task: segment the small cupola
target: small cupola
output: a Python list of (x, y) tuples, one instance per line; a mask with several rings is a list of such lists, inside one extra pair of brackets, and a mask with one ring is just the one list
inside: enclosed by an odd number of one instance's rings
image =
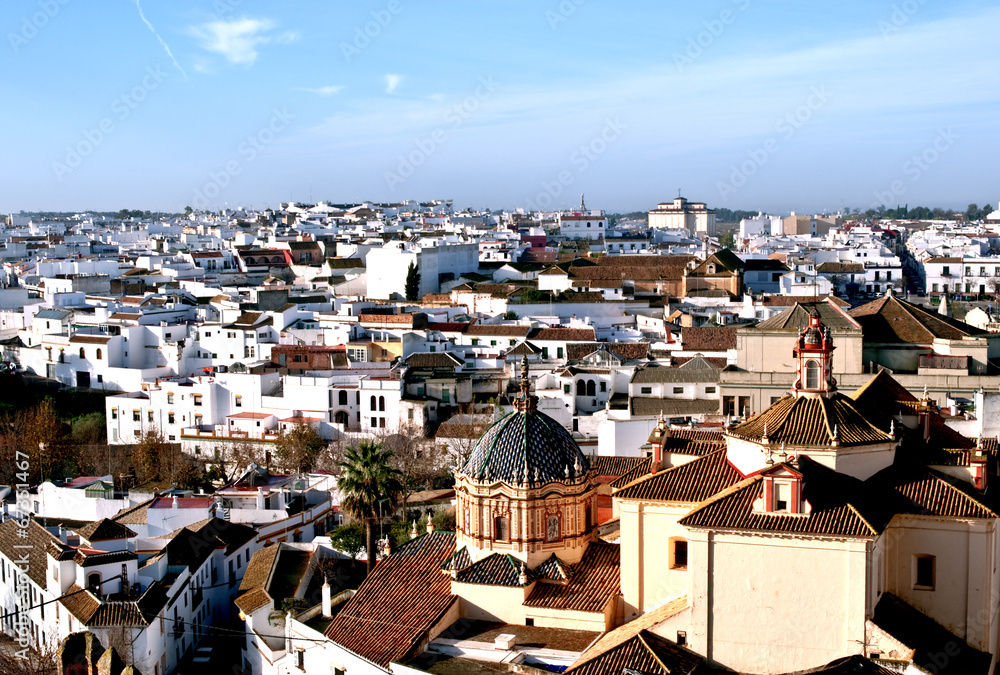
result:
[(810, 314), (808, 326), (800, 332), (793, 354), (797, 364), (797, 376), (792, 390), (796, 396), (807, 395), (821, 395), (828, 396), (836, 391), (836, 381), (832, 374), (833, 351), (834, 347), (829, 328), (824, 326), (817, 310), (813, 309)]

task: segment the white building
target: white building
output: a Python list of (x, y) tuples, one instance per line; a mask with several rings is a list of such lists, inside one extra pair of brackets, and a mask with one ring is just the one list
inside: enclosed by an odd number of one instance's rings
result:
[(671, 202), (662, 202), (653, 210), (648, 213), (649, 225), (651, 229), (682, 229), (695, 236), (716, 236), (716, 215), (715, 210), (707, 208), (706, 203), (696, 202), (690, 202), (686, 199), (679, 196)]

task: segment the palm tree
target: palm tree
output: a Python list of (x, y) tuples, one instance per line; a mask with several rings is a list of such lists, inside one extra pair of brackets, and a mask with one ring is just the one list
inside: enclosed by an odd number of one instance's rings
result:
[(380, 502), (387, 500), (394, 506), (404, 489), (401, 472), (391, 467), (392, 451), (385, 448), (381, 442), (362, 440), (357, 447), (350, 447), (345, 451), (344, 460), (338, 463), (340, 471), (338, 486), (343, 495), (342, 507), (354, 517), (365, 522), (367, 565), (369, 574), (375, 566), (376, 549), (374, 523), (380, 516)]

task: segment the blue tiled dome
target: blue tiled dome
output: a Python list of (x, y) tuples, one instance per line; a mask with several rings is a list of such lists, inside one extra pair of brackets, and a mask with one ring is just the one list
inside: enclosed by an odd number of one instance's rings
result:
[(590, 471), (590, 464), (569, 432), (552, 418), (528, 405), (527, 409), (516, 410), (495, 422), (482, 434), (462, 472), (476, 481), (491, 483), (501, 481), (516, 485), (525, 484), (542, 484), (557, 480), (574, 479)]

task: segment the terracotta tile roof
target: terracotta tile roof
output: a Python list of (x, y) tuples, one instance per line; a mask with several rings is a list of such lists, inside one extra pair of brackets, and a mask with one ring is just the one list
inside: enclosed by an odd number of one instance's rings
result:
[(719, 326), (717, 327), (691, 327), (683, 328), (681, 332), (682, 349), (686, 351), (704, 352), (723, 351), (736, 348), (736, 326)]
[(843, 394), (837, 393), (828, 398), (824, 397), (812, 398), (787, 395), (770, 406), (763, 412), (729, 430), (729, 434), (736, 437), (759, 442), (766, 434), (771, 443), (784, 443), (802, 446), (830, 446), (835, 438), (841, 447), (867, 444), (892, 442), (893, 436), (875, 426), (858, 409), (856, 402)]
[(590, 661), (627, 641), (640, 633), (657, 625), (688, 608), (687, 596), (681, 596), (632, 620), (602, 635), (600, 639), (590, 645), (570, 667), (570, 671), (582, 663)]
[(77, 533), (84, 539), (91, 542), (114, 540), (132, 538), (137, 536), (137, 533), (116, 521), (105, 518), (91, 523), (84, 527), (77, 530)]
[(529, 356), (533, 356), (541, 353), (543, 350), (527, 340), (523, 340), (514, 347), (508, 350), (503, 357)]
[[(891, 593), (883, 593), (874, 609), (872, 622), (890, 636), (914, 651), (912, 660), (915, 665), (929, 671), (943, 675), (960, 674), (987, 674), (991, 660), (990, 654), (974, 649), (964, 640)], [(932, 661), (932, 656), (948, 653), (949, 657), (943, 664), (937, 659)]]
[(671, 453), (685, 455), (701, 456), (717, 450), (724, 445), (724, 439), (721, 430), (676, 429), (668, 428), (662, 430), (656, 427), (648, 438), (648, 443), (662, 443), (664, 453)]
[(89, 567), (133, 560), (137, 560), (137, 554), (133, 552), (125, 550), (113, 551), (107, 551), (79, 546), (76, 550), (73, 559), (76, 564), (82, 567)]
[(864, 270), (864, 264), (855, 262), (834, 262), (830, 261), (822, 263), (816, 267), (816, 271), (820, 273), (838, 274), (847, 273), (862, 273)]
[(69, 343), (96, 344), (106, 344), (112, 339), (106, 336), (88, 335), (77, 334), (70, 338)]
[(568, 583), (560, 584), (538, 583), (523, 604), (528, 607), (532, 607), (587, 612), (603, 612), (609, 600), (620, 595), (620, 545), (597, 541), (589, 544), (580, 562), (573, 566), (573, 574)]
[(451, 594), (451, 579), (441, 572), (440, 565), (455, 553), (455, 533), (437, 531), (410, 541), (388, 558), (380, 562), (354, 595), (341, 610), (327, 629), (325, 635), (340, 645), (383, 668), (387, 668), (390, 661), (404, 661), (421, 643), (430, 627), (438, 621), (456, 600)]
[(823, 324), (833, 330), (842, 329), (859, 329), (862, 325), (842, 309), (840, 305), (828, 299), (820, 302), (796, 302), (779, 314), (757, 324), (755, 329), (760, 330), (799, 331), (808, 326), (811, 312), (815, 309), (820, 315)]
[(929, 468), (917, 466), (910, 467), (894, 466), (881, 472), (872, 478), (872, 484), (881, 487), (904, 498), (906, 505), (898, 509), (913, 513), (946, 517), (991, 519), (1000, 517), (1000, 513), (990, 500), (968, 483)]
[(266, 585), (279, 549), (280, 544), (272, 544), (255, 552), (249, 562), (239, 588), (240, 595), (236, 598), (235, 603), (240, 610), (248, 614), (272, 602), (271, 596), (267, 594)]
[(506, 324), (502, 325), (476, 324), (470, 324), (465, 331), (465, 335), (476, 336), (519, 337), (526, 338), (531, 330), (531, 326), (527, 325)]
[(710, 415), (719, 413), (719, 401), (708, 399), (685, 399), (655, 398), (634, 396), (630, 400), (630, 407), (633, 415), (646, 417), (651, 416), (664, 415), (670, 417), (700, 415)]
[(494, 553), (462, 570), (458, 575), (456, 581), (464, 583), (498, 586), (517, 587), (529, 584), (536, 578), (532, 570), (525, 568), (526, 584), (519, 583), (519, 577), (523, 563), (509, 554), (499, 553)]
[(884, 667), (860, 655), (855, 655), (835, 660), (821, 667), (794, 672), (786, 675), (893, 675), (898, 672)]
[(724, 357), (707, 357), (698, 355), (690, 357), (684, 356), (670, 356), (670, 362), (672, 365), (677, 367), (682, 366), (694, 359), (699, 359), (712, 366), (721, 370), (725, 368), (728, 364), (728, 359)]
[(92, 593), (84, 589), (77, 584), (72, 584), (67, 590), (63, 597), (60, 598), (60, 603), (79, 621), (85, 625), (87, 625), (90, 619), (98, 609), (101, 603)]
[(841, 307), (850, 307), (849, 303), (835, 296), (806, 296), (784, 295), (770, 295), (760, 298), (760, 304), (764, 306), (781, 306), (785, 307), (797, 304), (811, 304), (829, 302)]
[(535, 328), (528, 336), (529, 339), (534, 341), (547, 340), (581, 342), (593, 342), (595, 339), (595, 333), (593, 328), (580, 329), (568, 328)]
[[(31, 520), (26, 529), (28, 537), (20, 538), (18, 521), (14, 519), (9, 519), (0, 525), (0, 552), (11, 561), (20, 560), (26, 551), (29, 553), (27, 574), (30, 579), (41, 587), (46, 589), (47, 551), (51, 545), (55, 551), (68, 550), (58, 539), (34, 520)], [(25, 546), (32, 548), (21, 548)]]
[(654, 362), (635, 370), (630, 380), (630, 384), (666, 383), (710, 383), (719, 381), (721, 370), (701, 357), (696, 357), (679, 366), (675, 367), (662, 366)]
[(979, 329), (953, 318), (946, 317), (895, 297), (887, 296), (850, 310), (849, 314), (861, 324), (865, 342), (891, 343), (929, 344), (936, 338), (959, 340), (969, 337), (987, 335), (987, 331)]
[(728, 462), (725, 449), (721, 448), (714, 452), (696, 460), (649, 475), (619, 490), (614, 494), (614, 498), (645, 501), (676, 502), (695, 503), (703, 501), (736, 484), (742, 480), (741, 474)]
[(568, 361), (579, 361), (604, 346), (611, 352), (628, 360), (642, 359), (648, 357), (650, 345), (648, 342), (638, 342), (634, 343), (624, 342), (592, 342), (567, 344), (566, 353)]
[(653, 457), (645, 457), (643, 461), (610, 483), (610, 487), (614, 490), (624, 487), (639, 479), (649, 473)]
[(634, 672), (646, 675), (673, 675), (677, 673), (684, 673), (688, 675), (706, 675), (720, 671), (708, 667), (701, 656), (669, 640), (647, 630), (643, 630), (608, 649), (584, 661), (579, 661), (565, 672), (574, 675), (619, 675), (625, 672)]
[(640, 465), (648, 462), (648, 457), (597, 456), (592, 460), (591, 465), (598, 476), (609, 476), (620, 477), (631, 471)]
[(875, 537), (884, 529), (892, 515), (892, 508), (871, 494), (862, 482), (852, 477), (837, 473), (804, 456), (793, 463), (775, 464), (771, 471), (783, 466), (803, 475), (803, 498), (808, 501), (812, 509), (809, 514), (788, 514), (784, 512), (763, 512), (754, 510), (754, 501), (762, 496), (764, 475), (756, 474), (722, 491), (701, 503), (678, 522), (687, 527), (828, 536), (842, 538)]
[(405, 362), (408, 367), (415, 368), (442, 368), (454, 371), (455, 367), (460, 367), (464, 365), (465, 361), (453, 354), (448, 352), (415, 352), (405, 358)]
[(359, 315), (359, 322), (362, 324), (396, 324), (410, 326), (413, 324), (413, 314), (369, 314), (363, 313)]

